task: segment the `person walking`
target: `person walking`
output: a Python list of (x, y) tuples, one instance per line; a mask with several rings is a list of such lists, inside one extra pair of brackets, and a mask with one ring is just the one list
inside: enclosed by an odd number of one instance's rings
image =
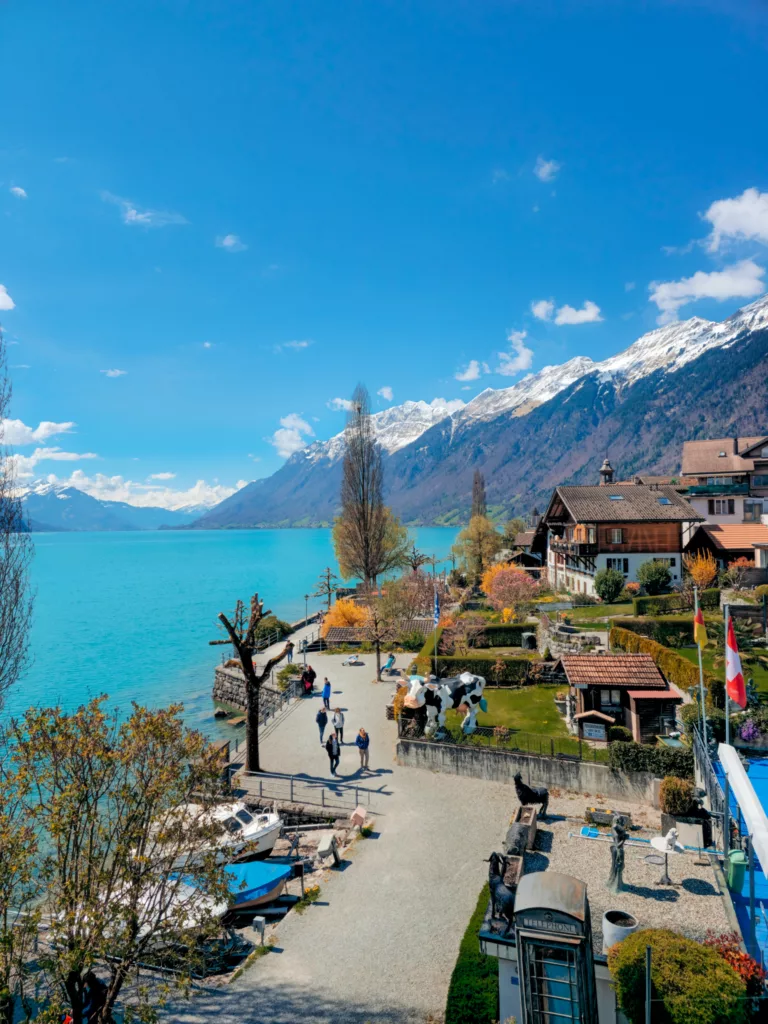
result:
[(324, 680), (322, 691), (322, 697), (324, 706), (328, 711), (330, 708), (331, 684), (327, 677)]
[(292, 641), (289, 640), (286, 645), (287, 655), (287, 664), (292, 664), (293, 662), (294, 645)]
[(340, 745), (335, 732), (332, 732), (325, 744), (325, 747), (329, 757), (331, 774), (335, 776), (337, 774), (336, 769), (338, 766), (340, 758)]
[(365, 729), (360, 728), (355, 741), (360, 753), (360, 763), (361, 769), (368, 770), (369, 764), (369, 748), (370, 738)]
[(321, 707), (318, 711), (316, 717), (316, 722), (319, 728), (321, 745), (323, 745), (323, 741), (324, 731), (328, 723), (328, 718), (327, 713), (324, 707)]
[(332, 717), (332, 724), (338, 738), (340, 745), (344, 745), (343, 737), (345, 717), (340, 708), (336, 708)]

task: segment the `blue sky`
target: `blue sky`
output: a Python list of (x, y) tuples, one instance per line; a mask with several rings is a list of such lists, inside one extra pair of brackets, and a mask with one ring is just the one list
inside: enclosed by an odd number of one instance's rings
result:
[(482, 388), (510, 386), (522, 372), (585, 353), (598, 360), (619, 350), (662, 320), (697, 314), (719, 320), (762, 291), (768, 244), (768, 138), (764, 132), (768, 25), (758, 3), (623, 2), (314, 2), (46, 2), (7, 0), (0, 8), (0, 51), (4, 99), (0, 111), (0, 303), (15, 388), (12, 430), (30, 478), (73, 474), (94, 493), (144, 502), (153, 486), (164, 503), (208, 498), (278, 467), (292, 432), (324, 438), (343, 428), (344, 413), (329, 407), (361, 381), (394, 399), (473, 398)]

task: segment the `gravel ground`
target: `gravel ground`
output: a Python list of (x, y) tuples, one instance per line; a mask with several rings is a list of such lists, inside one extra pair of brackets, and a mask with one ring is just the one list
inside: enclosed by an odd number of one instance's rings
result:
[[(460, 941), (488, 871), (483, 859), (501, 845), (507, 822), (517, 804), (512, 787), (400, 767), (394, 763), (395, 724), (385, 720), (384, 709), (394, 684), (372, 684), (373, 656), (363, 655), (364, 667), (341, 668), (342, 656), (311, 656), (320, 683), (327, 674), (334, 685), (332, 707), (340, 706), (346, 712), (345, 740), (339, 771), (342, 781), (360, 782), (375, 791), (375, 834), (354, 844), (341, 871), (326, 871), (320, 900), (300, 916), (291, 913), (276, 929), (276, 950), (258, 961), (229, 986), (198, 991), (191, 1002), (169, 1006), (166, 1018), (189, 1024), (216, 1019), (221, 1024), (368, 1024), (417, 1024), (440, 1019)], [(314, 721), (320, 699), (304, 701), (264, 742), (264, 763), (274, 771), (306, 773), (307, 779), (328, 778), (328, 760)], [(371, 733), (370, 776), (360, 774), (357, 749), (350, 745), (361, 724)], [(399, 655), (398, 664), (410, 659)]]
[[(548, 818), (537, 828), (536, 847), (526, 858), (526, 873), (549, 869), (578, 877), (587, 883), (595, 950), (602, 951), (602, 914), (608, 910), (622, 910), (635, 916), (642, 927), (669, 928), (701, 941), (709, 928), (721, 933), (730, 929), (723, 902), (723, 895), (711, 864), (698, 867), (696, 854), (672, 855), (669, 859), (669, 874), (674, 884), (670, 887), (657, 885), (664, 867), (645, 863), (643, 858), (654, 850), (625, 846), (624, 890), (619, 895), (610, 893), (604, 886), (610, 871), (610, 844), (569, 837), (568, 832), (579, 832), (586, 804), (597, 805), (597, 801), (583, 797), (561, 796), (550, 801)], [(649, 838), (660, 833), (659, 815), (653, 809), (623, 801), (620, 809), (632, 812), (633, 823), (647, 826), (630, 834), (634, 837)]]

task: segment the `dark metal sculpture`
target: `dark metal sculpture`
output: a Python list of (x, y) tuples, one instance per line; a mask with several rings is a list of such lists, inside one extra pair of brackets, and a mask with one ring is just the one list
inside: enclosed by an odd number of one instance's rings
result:
[(509, 828), (506, 834), (505, 842), (506, 852), (507, 856), (523, 856), (527, 847), (529, 838), (529, 826), (518, 823), (513, 823)]
[(548, 790), (544, 787), (531, 787), (523, 782), (521, 773), (517, 772), (514, 777), (514, 782), (517, 795), (520, 802), (523, 806), (541, 805), (539, 816), (541, 818), (545, 817), (547, 813), (549, 794)]
[(489, 884), (491, 895), (491, 917), (506, 921), (505, 935), (513, 928), (514, 918), (515, 891), (509, 888), (504, 882), (504, 877), (507, 867), (507, 858), (501, 854), (493, 852), (488, 859), (489, 867)]
[(614, 820), (611, 829), (613, 840), (611, 848), (611, 868), (606, 887), (613, 893), (619, 893), (623, 887), (623, 872), (625, 860), (624, 846), (629, 835), (625, 827), (625, 820), (622, 816), (618, 816)]

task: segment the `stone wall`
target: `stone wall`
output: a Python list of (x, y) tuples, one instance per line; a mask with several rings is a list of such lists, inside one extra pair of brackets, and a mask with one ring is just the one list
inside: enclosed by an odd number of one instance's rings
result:
[(396, 760), (399, 765), (473, 777), (513, 785), (513, 775), (520, 770), (526, 784), (590, 794), (593, 799), (598, 794), (611, 800), (625, 799), (648, 803), (658, 808), (658, 780), (648, 773), (622, 773), (600, 763), (540, 757), (461, 744), (437, 743), (420, 740), (399, 739), (396, 749)]
[[(227, 668), (220, 665), (215, 668), (213, 694), (213, 701), (246, 712), (246, 692), (245, 681), (241, 671), (235, 668)], [(297, 695), (298, 691), (297, 687), (290, 687), (285, 695), (268, 686), (263, 685), (260, 692), (260, 710), (263, 718), (265, 714), (273, 715), (285, 700), (285, 696), (293, 697)]]

